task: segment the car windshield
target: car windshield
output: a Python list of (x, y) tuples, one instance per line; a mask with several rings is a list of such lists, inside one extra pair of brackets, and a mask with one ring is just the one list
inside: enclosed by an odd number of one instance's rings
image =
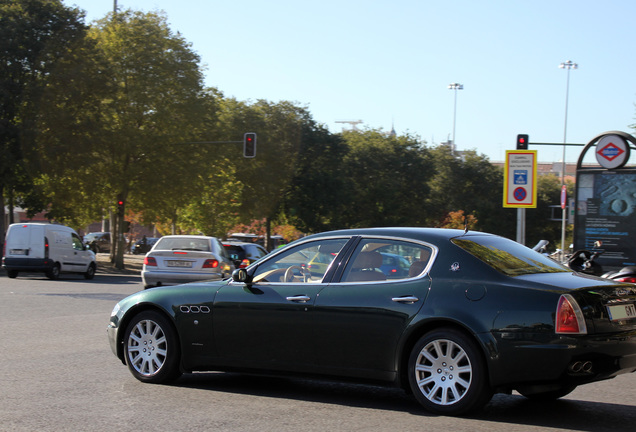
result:
[(452, 242), (463, 249), (498, 271), (508, 276), (517, 276), (530, 274), (543, 273), (570, 272), (570, 270), (564, 266), (539, 253), (511, 240), (500, 237), (492, 236), (471, 236), (469, 237), (461, 237), (453, 239)]
[(155, 248), (155, 250), (184, 250), (205, 251), (210, 252), (210, 246), (209, 242), (205, 239), (193, 238), (165, 238), (160, 239)]

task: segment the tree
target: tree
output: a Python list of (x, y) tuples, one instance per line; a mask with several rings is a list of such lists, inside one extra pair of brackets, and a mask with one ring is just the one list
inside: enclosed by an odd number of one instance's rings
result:
[[(0, 0), (0, 201), (2, 205), (2, 218), (0, 218), (0, 237), (4, 236), (4, 212), (5, 192), (10, 198), (10, 207), (13, 206), (14, 191), (19, 190), (25, 197), (31, 190), (31, 177), (22, 162), (24, 136), (29, 127), (23, 111), (38, 103), (40, 91), (45, 87), (47, 78), (55, 75), (55, 69), (60, 60), (67, 57), (70, 50), (84, 39), (86, 28), (83, 22), (83, 15), (78, 9), (64, 7), (59, 0)], [(34, 199), (33, 194), (28, 201), (31, 205), (42, 207), (42, 203)]]
[[(91, 77), (101, 80), (101, 85), (83, 99), (65, 99), (62, 86), (52, 86), (50, 100), (65, 102), (64, 110), (74, 112), (73, 120), (59, 122), (51, 109), (40, 112), (38, 128), (41, 133), (35, 141), (37, 150), (44, 155), (43, 176), (48, 176), (47, 169), (54, 160), (78, 160), (78, 164), (52, 177), (50, 190), (65, 190), (64, 183), (78, 185), (84, 202), (91, 201), (94, 208), (114, 215), (111, 230), (116, 241), (112, 259), (117, 267), (123, 268), (123, 223), (126, 207), (141, 207), (142, 202), (165, 203), (171, 199), (178, 203), (188, 185), (195, 181), (202, 165), (197, 157), (198, 147), (188, 143), (199, 134), (205, 106), (202, 95), (202, 75), (199, 68), (199, 58), (182, 37), (171, 32), (163, 15), (129, 11), (99, 20), (90, 30), (88, 36), (96, 48), (95, 69)], [(51, 203), (54, 210), (64, 205), (55, 198)], [(147, 192), (150, 187), (158, 199), (149, 200)], [(45, 148), (55, 148), (55, 154), (47, 153)], [(94, 108), (85, 107), (86, 101), (92, 101)], [(69, 132), (69, 125), (77, 125)]]
[(267, 240), (271, 233), (271, 223), (279, 214), (283, 206), (283, 199), (289, 188), (296, 172), (299, 153), (305, 127), (313, 122), (307, 109), (288, 101), (281, 101), (277, 103), (261, 100), (251, 104), (230, 99), (225, 99), (223, 104), (219, 118), (227, 127), (224, 139), (231, 141), (243, 136), (245, 132), (257, 132), (257, 153), (255, 158), (243, 158), (238, 147), (231, 153), (236, 169), (237, 177), (244, 186), (241, 202), (241, 220), (246, 223), (252, 220), (266, 219)]
[(377, 130), (369, 130), (362, 132), (352, 131), (344, 132), (343, 137), (348, 146), (348, 151), (343, 162), (343, 172), (349, 192), (349, 202), (345, 211), (346, 225), (350, 227), (391, 226), (421, 226), (426, 224), (427, 216), (430, 212), (429, 188), (430, 174), (434, 169), (427, 149), (419, 144), (418, 140), (409, 136), (392, 137)]

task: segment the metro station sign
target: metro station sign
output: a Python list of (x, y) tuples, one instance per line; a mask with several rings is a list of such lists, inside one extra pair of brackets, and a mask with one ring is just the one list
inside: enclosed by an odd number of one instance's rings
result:
[(503, 206), (513, 208), (537, 208), (537, 150), (508, 150), (506, 153), (506, 159), (504, 177), (504, 187)]
[(613, 169), (623, 167), (629, 158), (630, 153), (630, 149), (628, 144), (623, 137), (614, 134), (610, 134), (602, 137), (596, 145), (596, 159), (601, 166), (607, 169)]

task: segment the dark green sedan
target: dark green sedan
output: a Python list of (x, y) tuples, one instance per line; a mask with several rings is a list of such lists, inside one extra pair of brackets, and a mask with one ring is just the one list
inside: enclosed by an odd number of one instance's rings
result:
[[(238, 371), (319, 378), (355, 380), (404, 387), (429, 411), (456, 416), (483, 408), (495, 393), (516, 390), (528, 398), (551, 399), (562, 397), (581, 385), (636, 371), (636, 286), (575, 273), (542, 255), (511, 240), (485, 233), (423, 228), (376, 228), (328, 232), (303, 238), (235, 273), (231, 280), (155, 288), (133, 294), (116, 304), (107, 330), (111, 348), (137, 379), (150, 383), (164, 383), (196, 371)], [(396, 254), (409, 262), (408, 273), (382, 272), (382, 254)]]

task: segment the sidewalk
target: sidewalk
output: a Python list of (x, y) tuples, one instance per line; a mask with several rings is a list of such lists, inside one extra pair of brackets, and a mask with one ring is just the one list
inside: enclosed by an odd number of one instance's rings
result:
[(97, 261), (97, 273), (118, 274), (129, 274), (140, 275), (142, 269), (144, 257), (146, 255), (140, 255), (124, 254), (124, 265), (125, 269), (122, 270), (114, 268), (110, 260), (110, 253), (96, 253)]

